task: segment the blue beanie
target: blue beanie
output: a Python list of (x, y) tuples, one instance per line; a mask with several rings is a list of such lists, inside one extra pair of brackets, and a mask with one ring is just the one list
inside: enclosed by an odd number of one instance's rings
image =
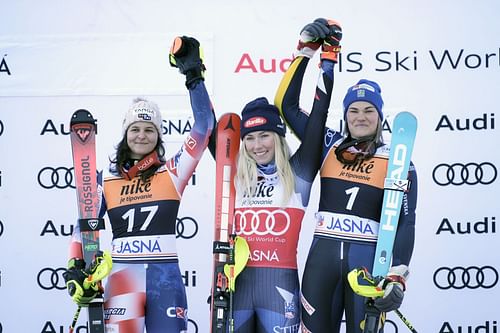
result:
[(344, 119), (346, 119), (346, 114), (348, 109), (351, 104), (357, 101), (365, 101), (373, 104), (376, 109), (381, 120), (383, 119), (383, 114), (382, 110), (383, 106), (383, 102), (381, 94), (381, 88), (376, 82), (364, 79), (360, 79), (357, 84), (349, 88), (343, 101), (344, 113)]
[(241, 132), (240, 134), (242, 139), (248, 133), (256, 131), (274, 131), (279, 135), (285, 137), (286, 128), (280, 117), (278, 108), (268, 102), (268, 100), (264, 97), (260, 97), (245, 105), (242, 111)]

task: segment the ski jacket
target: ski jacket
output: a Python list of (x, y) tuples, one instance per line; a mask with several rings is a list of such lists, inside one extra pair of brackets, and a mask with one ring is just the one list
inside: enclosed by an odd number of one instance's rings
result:
[[(258, 168), (258, 183), (252, 194), (247, 193), (237, 186), (237, 196), (235, 206), (235, 233), (246, 238), (250, 249), (250, 259), (246, 265), (250, 267), (265, 267), (297, 269), (297, 247), (302, 221), (309, 202), (311, 188), (320, 165), (321, 152), (320, 148), (323, 137), (323, 131), (325, 124), (333, 86), (333, 63), (325, 60), (318, 79), (315, 98), (310, 116), (304, 119), (304, 139), (298, 149), (289, 160), (294, 175), (295, 191), (287, 203), (283, 203), (284, 190), (276, 171), (269, 173), (264, 172), (262, 168)], [(302, 64), (304, 71), (307, 64), (296, 58), (291, 65)]]
[[(384, 190), (384, 180), (387, 170), (390, 146), (384, 145), (378, 148), (374, 157), (368, 160), (352, 165), (345, 165), (338, 161), (335, 154), (335, 150), (341, 142), (343, 138), (342, 134), (326, 127), (323, 136), (321, 148), (321, 164), (320, 173), (321, 189), (318, 213), (316, 214), (317, 222), (315, 232), (315, 237), (331, 238), (349, 242), (367, 242), (376, 243)], [(292, 64), (287, 72), (289, 78), (281, 82), (275, 101), (282, 115), (292, 130), (300, 140), (306, 140), (305, 124), (308, 116), (298, 105), (301, 83), (304, 73), (302, 66)], [(413, 251), (414, 239), (415, 213), (417, 197), (417, 177), (414, 165), (411, 162), (408, 178), (411, 182), (410, 191), (404, 194), (403, 201), (393, 253), (393, 265), (404, 264), (408, 265)], [(307, 63), (309, 58), (301, 58), (301, 63)]]
[[(178, 151), (144, 183), (138, 176), (130, 180), (125, 179), (121, 175), (106, 171), (98, 175), (98, 188), (100, 207), (99, 217), (103, 217), (107, 213), (111, 226), (113, 236), (111, 253), (114, 261), (119, 262), (177, 262), (176, 237), (176, 220), (182, 195), (208, 143), (209, 137), (214, 126), (214, 119), (210, 101), (204, 83), (202, 81), (189, 90), (194, 118), (194, 124), (188, 136)], [(70, 258), (75, 257), (81, 258), (81, 239), (78, 223), (74, 231), (70, 248)]]

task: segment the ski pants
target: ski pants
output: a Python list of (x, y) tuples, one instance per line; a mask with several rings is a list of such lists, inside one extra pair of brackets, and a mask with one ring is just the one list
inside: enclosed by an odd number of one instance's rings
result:
[(179, 268), (178, 263), (151, 263), (147, 264), (139, 263), (113, 263), (113, 269), (107, 280), (104, 297), (104, 307), (106, 332), (135, 333), (143, 333), (146, 327), (147, 333), (187, 332), (187, 301), (185, 288)]
[(294, 333), (299, 332), (300, 320), (299, 285), (298, 273), (296, 269), (246, 267), (236, 280), (236, 291), (234, 295), (234, 324), (235, 332), (240, 333), (268, 333), (281, 332)]
[[(347, 280), (347, 274), (355, 268), (366, 267), (371, 273), (372, 269), (376, 243), (357, 243), (328, 238), (323, 238), (315, 236), (310, 249), (303, 274), (301, 296), (302, 326), (303, 332), (320, 333), (324, 332), (339, 333), (343, 317), (345, 313), (345, 333), (362, 333), (360, 326), (365, 314), (365, 298), (358, 295), (353, 292)], [(378, 332), (383, 333), (383, 328)]]

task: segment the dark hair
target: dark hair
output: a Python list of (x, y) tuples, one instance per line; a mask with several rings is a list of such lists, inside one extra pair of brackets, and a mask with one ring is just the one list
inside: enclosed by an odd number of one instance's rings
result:
[[(116, 151), (114, 159), (110, 159), (111, 164), (109, 168), (110, 172), (114, 174), (121, 175), (121, 171), (124, 167), (127, 162), (131, 160), (130, 157), (131, 150), (127, 143), (127, 139), (126, 134), (116, 147)], [(166, 161), (164, 155), (165, 155), (165, 151), (162, 138), (159, 135), (157, 144), (154, 149), (157, 151), (158, 157), (163, 166)], [(149, 178), (154, 175), (160, 166), (153, 165), (149, 168), (140, 174), (141, 179), (144, 183)]]

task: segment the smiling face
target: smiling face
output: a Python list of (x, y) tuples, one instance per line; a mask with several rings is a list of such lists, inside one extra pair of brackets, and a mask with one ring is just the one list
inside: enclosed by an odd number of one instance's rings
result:
[(144, 122), (135, 122), (130, 125), (126, 132), (127, 138), (127, 143), (131, 151), (130, 157), (133, 159), (141, 159), (145, 156), (153, 151), (157, 144), (158, 140), (158, 132), (154, 124), (150, 122)]
[(266, 165), (270, 163), (274, 160), (275, 154), (275, 143), (274, 136), (272, 131), (255, 131), (251, 132), (244, 136), (243, 141), (245, 148), (250, 156), (255, 160), (257, 164), (262, 165)]
[(365, 101), (358, 101), (353, 103), (348, 107), (346, 115), (347, 125), (352, 138), (360, 138), (375, 135), (377, 131), (377, 127), (379, 122), (379, 115), (376, 108), (370, 103)]

